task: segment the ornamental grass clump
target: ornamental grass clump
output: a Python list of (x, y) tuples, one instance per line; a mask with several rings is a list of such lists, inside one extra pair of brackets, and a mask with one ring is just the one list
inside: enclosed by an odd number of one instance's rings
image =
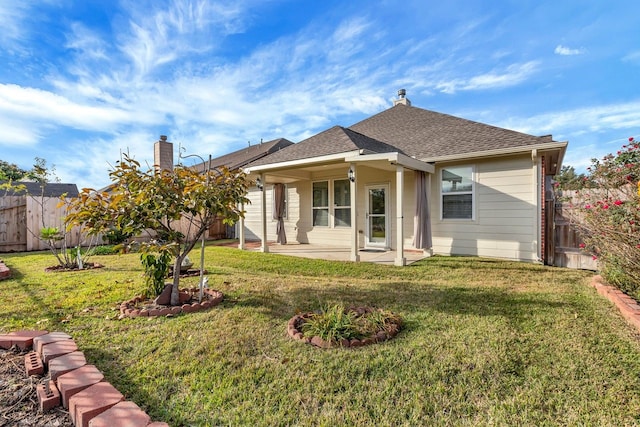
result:
[(301, 330), (304, 336), (310, 338), (317, 336), (326, 341), (335, 343), (344, 340), (361, 339), (375, 336), (377, 332), (397, 333), (402, 324), (401, 317), (389, 311), (380, 309), (349, 309), (340, 304), (327, 306), (319, 313), (314, 313), (305, 318), (301, 326)]

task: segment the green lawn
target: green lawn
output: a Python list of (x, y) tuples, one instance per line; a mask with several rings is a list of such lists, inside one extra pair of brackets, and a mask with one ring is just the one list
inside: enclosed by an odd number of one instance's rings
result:
[[(0, 283), (0, 332), (32, 327), (71, 333), (90, 363), (97, 365), (112, 384), (152, 416), (173, 426), (238, 425), (414, 426), (421, 425), (640, 425), (640, 342), (638, 334), (626, 324), (613, 306), (588, 286), (590, 273), (484, 259), (435, 257), (404, 268), (311, 260), (209, 246), (205, 254), (210, 286), (226, 293), (225, 302), (209, 311), (169, 318), (144, 318), (117, 320), (117, 305), (143, 290), (142, 270), (136, 254), (93, 257), (106, 268), (86, 272), (44, 273), (44, 267), (54, 264), (51, 254), (7, 254), (1, 256), (16, 276)], [(403, 315), (406, 327), (391, 341), (363, 348), (322, 350), (288, 339), (285, 324), (298, 311), (311, 311), (335, 303), (378, 306)], [(197, 277), (184, 281), (185, 286), (197, 284)]]

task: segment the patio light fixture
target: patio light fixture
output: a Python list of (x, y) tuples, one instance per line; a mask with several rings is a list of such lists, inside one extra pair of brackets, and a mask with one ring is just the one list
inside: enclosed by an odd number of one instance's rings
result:
[(264, 186), (260, 178), (257, 178), (256, 181), (256, 187), (257, 187), (259, 191), (263, 191), (264, 187)]
[(348, 172), (348, 178), (350, 182), (355, 182), (355, 172), (352, 165), (349, 169)]

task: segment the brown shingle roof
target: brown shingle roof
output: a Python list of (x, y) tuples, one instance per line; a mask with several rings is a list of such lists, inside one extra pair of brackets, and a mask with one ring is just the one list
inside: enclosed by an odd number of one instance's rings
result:
[(453, 116), (406, 105), (399, 104), (353, 125), (351, 129), (394, 146), (411, 156), (421, 159), (431, 159), (444, 156), (459, 155), (463, 157), (465, 153), (473, 153), (492, 150), (523, 147), (552, 141), (549, 136), (538, 137), (465, 119)]
[(340, 126), (335, 126), (298, 143), (294, 144), (268, 156), (251, 163), (250, 166), (254, 166), (322, 156), (347, 152), (357, 150), (363, 150), (376, 153), (395, 152), (402, 151), (395, 147), (357, 132)]
[[(32, 196), (59, 197), (66, 193), (66, 197), (78, 197), (79, 192), (76, 184), (62, 183), (46, 183), (42, 184), (38, 182), (15, 181), (11, 184), (14, 186), (20, 186), (25, 190), (21, 191), (14, 191), (10, 188), (6, 192), (7, 195), (23, 195), (27, 193)], [(4, 189), (0, 191), (0, 197), (6, 193)]]
[[(275, 153), (284, 148), (293, 145), (294, 143), (284, 138), (280, 138), (274, 140), (249, 146), (231, 153), (215, 158), (211, 160), (211, 168), (224, 166), (232, 170), (240, 168), (245, 166), (253, 161), (260, 159), (270, 154)], [(203, 163), (199, 163), (191, 167), (196, 170), (203, 170)]]

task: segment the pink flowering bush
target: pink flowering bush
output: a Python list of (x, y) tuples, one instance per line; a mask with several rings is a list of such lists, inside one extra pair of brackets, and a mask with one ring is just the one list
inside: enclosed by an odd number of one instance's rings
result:
[(629, 143), (623, 146), (616, 155), (610, 154), (600, 160), (594, 159), (586, 177), (587, 182), (583, 189), (569, 192), (572, 205), (570, 216), (573, 224), (579, 232), (584, 243), (580, 248), (596, 257), (603, 276), (611, 283), (631, 294), (640, 297), (640, 143), (633, 138), (629, 138)]

